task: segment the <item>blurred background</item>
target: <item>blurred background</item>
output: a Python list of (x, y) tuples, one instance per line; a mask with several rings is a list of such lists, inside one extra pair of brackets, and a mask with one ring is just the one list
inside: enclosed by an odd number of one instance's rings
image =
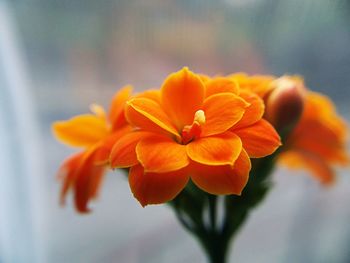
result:
[[(111, 96), (124, 84), (132, 84), (136, 91), (159, 86), (167, 74), (186, 66), (194, 71), (211, 75), (218, 73), (226, 74), (239, 71), (274, 74), (302, 74), (310, 88), (327, 94), (335, 101), (340, 113), (349, 121), (350, 71), (350, 1), (342, 0), (172, 0), (150, 0), (146, 1), (126, 0), (2, 0), (0, 6), (0, 262), (76, 263), (113, 262), (147, 263), (204, 262), (205, 258), (197, 243), (180, 226), (167, 206), (150, 206), (143, 209), (131, 195), (125, 176), (117, 172), (108, 173), (99, 198), (93, 205), (93, 213), (81, 216), (75, 212), (71, 201), (64, 207), (60, 207), (58, 201), (59, 185), (55, 176), (59, 164), (67, 156), (75, 151), (59, 143), (53, 138), (50, 127), (52, 122), (86, 112), (90, 103), (96, 102), (107, 107)], [(289, 262), (345, 263), (350, 261), (350, 178), (347, 170), (338, 170), (338, 184), (326, 190), (304, 172), (295, 173), (279, 167), (274, 174), (275, 186), (264, 203), (255, 210), (232, 245), (230, 263), (272, 263)]]

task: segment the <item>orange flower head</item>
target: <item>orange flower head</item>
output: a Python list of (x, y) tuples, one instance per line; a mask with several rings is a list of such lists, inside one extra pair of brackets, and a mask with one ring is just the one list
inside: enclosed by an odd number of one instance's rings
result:
[(127, 86), (118, 92), (113, 98), (108, 116), (101, 106), (94, 104), (90, 107), (93, 114), (86, 114), (77, 116), (65, 121), (58, 121), (53, 124), (52, 128), (56, 138), (68, 145), (83, 148), (80, 152), (66, 159), (61, 166), (58, 173), (58, 178), (63, 181), (61, 192), (61, 203), (64, 203), (66, 195), (71, 188), (74, 192), (74, 197), (76, 209), (80, 212), (88, 212), (87, 204), (92, 199), (96, 197), (108, 165), (110, 152), (116, 140), (130, 130), (130, 126), (126, 122), (124, 114), (124, 108), (125, 102), (129, 99), (131, 91), (131, 87)]
[(325, 185), (331, 184), (335, 178), (334, 172), (332, 167), (335, 165), (344, 165), (349, 164), (349, 156), (346, 151), (346, 142), (347, 128), (345, 122), (337, 113), (335, 107), (329, 98), (319, 93), (309, 91), (304, 88), (304, 109), (300, 120), (292, 132), (288, 137), (283, 151), (279, 158), (280, 162), (292, 168), (305, 168), (311, 171), (312, 175)]
[(220, 77), (203, 81), (203, 77), (196, 75), (186, 67), (178, 72), (169, 75), (164, 82), (161, 89), (144, 93), (128, 101), (124, 112), (128, 121), (135, 129), (118, 140), (112, 150), (110, 158), (112, 167), (131, 167), (129, 174), (129, 181), (132, 192), (142, 205), (163, 203), (172, 199), (184, 188), (190, 178), (201, 189), (212, 194), (240, 194), (247, 182), (251, 166), (250, 159), (266, 156), (274, 152), (280, 144), (280, 138), (272, 126), (262, 118), (264, 111), (263, 101), (255, 94), (247, 90), (240, 91), (237, 83), (227, 78)]

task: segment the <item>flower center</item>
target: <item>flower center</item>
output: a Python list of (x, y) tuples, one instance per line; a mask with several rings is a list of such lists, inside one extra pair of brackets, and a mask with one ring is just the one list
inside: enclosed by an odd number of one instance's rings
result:
[(182, 144), (187, 144), (193, 140), (199, 138), (202, 130), (201, 125), (203, 125), (206, 121), (205, 114), (203, 110), (199, 110), (195, 112), (193, 123), (190, 125), (185, 125), (182, 131)]

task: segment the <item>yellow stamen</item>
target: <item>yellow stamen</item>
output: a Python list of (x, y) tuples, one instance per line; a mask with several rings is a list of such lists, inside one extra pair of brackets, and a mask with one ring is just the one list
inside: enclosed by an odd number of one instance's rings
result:
[(206, 119), (205, 114), (203, 110), (199, 110), (197, 111), (196, 112), (194, 118), (194, 122), (198, 122), (201, 126), (202, 125), (206, 122)]
[(182, 143), (185, 144), (189, 143), (191, 141), (200, 137), (201, 131), (201, 125), (205, 124), (206, 120), (205, 114), (203, 110), (200, 110), (196, 111), (192, 125), (185, 125), (182, 131)]

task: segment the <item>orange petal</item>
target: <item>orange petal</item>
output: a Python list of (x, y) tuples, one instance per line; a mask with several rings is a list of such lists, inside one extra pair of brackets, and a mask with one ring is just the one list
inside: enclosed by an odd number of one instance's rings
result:
[(200, 78), (185, 67), (181, 70), (168, 76), (163, 85), (161, 91), (161, 97), (163, 109), (167, 111), (170, 118), (176, 126), (178, 130), (182, 130), (183, 126), (192, 124), (195, 112), (201, 108), (203, 102), (204, 96), (204, 86)]
[(61, 204), (65, 204), (65, 198), (68, 192), (75, 180), (77, 170), (84, 158), (84, 152), (79, 152), (81, 153), (75, 154), (67, 158), (60, 167), (58, 172), (57, 177), (60, 181), (63, 181), (60, 194), (60, 200)]
[(89, 211), (87, 207), (89, 200), (96, 197), (102, 181), (105, 170), (105, 166), (94, 165), (93, 160), (93, 151), (86, 152), (86, 151), (74, 155), (67, 159), (60, 168), (58, 176), (63, 182), (60, 196), (61, 204), (64, 204), (66, 195), (69, 190), (73, 188), (74, 192), (74, 199), (77, 210), (82, 213), (85, 213)]
[(320, 125), (326, 126), (340, 138), (344, 141), (347, 135), (347, 129), (345, 121), (336, 113), (336, 109), (331, 100), (324, 95), (314, 92), (308, 92), (306, 97), (303, 115), (302, 116), (302, 121), (307, 122), (311, 121), (316, 122)]
[(211, 165), (233, 165), (240, 153), (242, 149), (242, 143), (238, 136), (230, 132), (226, 132), (226, 133), (214, 136), (208, 137), (204, 137), (193, 141), (186, 145), (187, 153), (190, 158), (194, 161), (202, 164)]
[[(314, 139), (307, 136), (304, 137), (300, 137), (297, 141), (291, 142), (294, 144), (290, 144), (289, 147), (290, 148), (298, 150), (304, 150), (310, 152), (323, 158), (325, 161), (338, 164), (345, 165), (349, 164), (349, 158), (347, 155), (344, 147), (337, 146), (335, 140), (333, 144), (328, 144), (327, 138), (321, 138), (324, 140), (317, 140), (317, 135)], [(318, 132), (313, 132), (316, 133)]]
[(212, 79), (211, 78), (211, 77), (207, 75), (200, 73), (196, 75), (202, 80), (203, 84), (204, 83)]
[(142, 139), (146, 137), (151, 135), (153, 133), (139, 131), (135, 131), (127, 134), (120, 138), (114, 145), (110, 155), (110, 164), (112, 168), (124, 168), (133, 166), (139, 163), (137, 159), (136, 152), (136, 146), (140, 141)]
[(311, 153), (300, 151), (287, 151), (280, 155), (278, 161), (292, 169), (304, 168), (308, 169), (315, 178), (319, 180), (322, 184), (327, 185), (332, 184), (335, 179), (335, 175), (331, 168), (326, 161), (319, 157)]
[(161, 101), (160, 90), (150, 89), (152, 90), (147, 90), (141, 93), (137, 94), (136, 98), (147, 98), (152, 100), (160, 104), (161, 104)]
[(132, 91), (132, 86), (128, 85), (127, 85), (117, 92), (114, 96), (111, 103), (109, 114), (109, 119), (112, 125), (112, 129), (114, 130), (117, 128), (126, 124), (126, 122), (124, 114), (124, 109), (126, 101), (130, 98)]
[(248, 181), (249, 173), (251, 169), (251, 162), (249, 157), (247, 153), (243, 148), (240, 154), (233, 167), (234, 172), (238, 178), (236, 179), (240, 182), (241, 190), (242, 190)]
[(171, 200), (177, 196), (186, 185), (188, 181), (189, 177), (184, 170), (179, 170), (174, 172), (164, 173), (144, 173), (143, 167), (140, 164), (131, 168), (129, 174), (129, 183), (132, 191), (136, 199), (140, 202), (143, 207), (149, 204), (158, 204), (167, 202)]
[(92, 156), (85, 159), (76, 172), (76, 178), (74, 184), (74, 196), (75, 206), (78, 211), (82, 213), (85, 213), (90, 211), (87, 205), (90, 200), (96, 197), (105, 173), (105, 166), (101, 165), (95, 165), (93, 162), (93, 156)]
[(170, 133), (179, 139), (180, 136), (170, 120), (158, 103), (150, 99), (144, 98), (136, 98), (127, 102), (126, 113), (127, 120), (133, 125), (143, 130), (152, 132), (165, 134)]
[[(315, 120), (301, 120), (295, 128), (289, 138), (290, 138), (294, 140), (301, 138), (305, 138), (318, 141), (321, 140), (326, 144), (330, 146), (334, 144), (338, 146), (342, 144), (342, 137), (338, 134), (330, 127), (321, 122), (321, 121), (317, 119)], [(317, 131), (317, 133), (314, 132)]]
[(251, 91), (252, 91), (262, 98), (270, 92), (273, 87), (269, 84), (274, 80), (275, 77), (267, 75), (256, 75), (248, 76), (247, 74), (243, 73), (238, 73), (228, 76), (228, 77), (234, 80), (238, 83), (241, 90), (244, 89)]
[(62, 142), (72, 146), (77, 146), (88, 147), (94, 144), (105, 137), (106, 137), (109, 131), (106, 122), (102, 119), (94, 115), (87, 114), (85, 115), (81, 115), (74, 117), (67, 121), (59, 121), (54, 123), (52, 127), (55, 135)]
[(327, 161), (345, 165), (349, 163), (349, 158), (346, 152), (346, 143), (342, 140), (345, 139), (330, 127), (326, 125), (318, 120), (302, 120), (293, 131), (291, 135), (288, 138), (286, 145), (289, 149), (296, 149), (308, 151), (320, 156)]
[(203, 110), (205, 113), (206, 121), (204, 125), (202, 125), (202, 131), (201, 136), (207, 136), (219, 134), (225, 132), (240, 120), (245, 112), (245, 108), (249, 105), (242, 99), (238, 96), (231, 93), (220, 93), (211, 96), (205, 100), (203, 106)]
[(230, 79), (222, 77), (218, 77), (218, 78), (213, 79), (206, 82), (205, 83), (206, 92), (205, 95), (206, 98), (212, 95), (220, 93), (229, 93), (238, 94), (239, 90), (238, 86), (236, 82)]
[(232, 194), (240, 195), (248, 180), (251, 167), (251, 163), (249, 158), (243, 149), (240, 154), (233, 167), (229, 165), (221, 166), (210, 166), (197, 163), (191, 163), (190, 170), (191, 178), (196, 185), (203, 190), (209, 193), (217, 195), (221, 195)]
[(94, 155), (94, 162), (96, 165), (101, 164), (107, 164), (109, 161), (110, 154), (113, 147), (116, 142), (124, 135), (129, 132), (131, 132), (131, 127), (127, 125), (117, 130), (104, 139), (103, 141), (96, 146), (96, 149)]
[(245, 110), (243, 116), (239, 122), (235, 124), (234, 128), (239, 128), (251, 125), (261, 119), (264, 113), (265, 106), (263, 101), (260, 97), (253, 93), (248, 91), (242, 90), (241, 89), (240, 95), (244, 100), (250, 104)]
[(281, 144), (280, 138), (278, 134), (275, 130), (273, 126), (263, 119), (250, 126), (232, 131), (239, 136), (243, 143), (243, 147), (251, 158), (258, 158), (266, 156), (272, 154)]
[(330, 98), (323, 94), (315, 92), (307, 91), (306, 96), (304, 118), (315, 118), (315, 116), (326, 118), (333, 115), (336, 115), (336, 110), (335, 106), (331, 100)]
[(186, 146), (177, 143), (171, 139), (167, 137), (163, 136), (153, 136), (142, 139), (137, 145), (136, 148), (137, 157), (140, 162), (144, 168), (146, 172), (163, 173), (178, 170), (185, 167), (189, 164), (189, 159), (186, 152)]

